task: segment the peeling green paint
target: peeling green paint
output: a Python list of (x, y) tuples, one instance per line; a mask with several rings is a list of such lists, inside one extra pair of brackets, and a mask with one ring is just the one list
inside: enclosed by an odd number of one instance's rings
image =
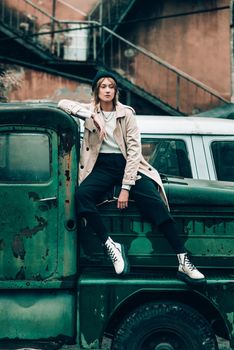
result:
[[(234, 275), (233, 271), (234, 229), (234, 189), (232, 185), (222, 186), (215, 182), (168, 178), (165, 187), (169, 198), (172, 214), (175, 218), (182, 238), (188, 251), (192, 253), (195, 264), (205, 271), (207, 278), (207, 285), (203, 288), (191, 287), (176, 279), (177, 260), (162, 233), (141, 219), (133, 201), (126, 211), (120, 213), (114, 201), (104, 203), (98, 207), (110, 234), (115, 240), (123, 242), (128, 249), (132, 272), (124, 278), (120, 278), (113, 273), (113, 268), (106, 256), (95, 233), (86, 225), (78, 225), (76, 216), (75, 197), (78, 175), (79, 147), (79, 129), (71, 117), (53, 107), (29, 106), (0, 107), (0, 134), (26, 134), (30, 138), (37, 134), (43, 134), (42, 142), (47, 139), (49, 159), (48, 178), (35, 176), (33, 181), (4, 181), (0, 182), (0, 322), (2, 326), (0, 330), (0, 340), (7, 336), (11, 339), (17, 338), (22, 339), (65, 339), (68, 343), (77, 341), (84, 349), (97, 349), (102, 342), (102, 349), (110, 349), (113, 335), (118, 326), (131, 310), (143, 303), (157, 300), (184, 301), (204, 315), (217, 332), (234, 340)], [(19, 166), (16, 153), (14, 162), (15, 167)], [(25, 168), (20, 170), (23, 177)], [(13, 176), (17, 177), (17, 170)]]

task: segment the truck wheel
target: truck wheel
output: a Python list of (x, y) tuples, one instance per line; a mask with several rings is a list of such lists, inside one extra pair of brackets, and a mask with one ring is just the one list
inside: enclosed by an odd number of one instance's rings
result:
[(188, 306), (180, 303), (164, 302), (159, 303), (151, 303), (143, 305), (133, 311), (121, 324), (114, 337), (111, 350), (187, 350), (218, 350), (216, 338), (209, 324), (202, 315), (195, 310)]

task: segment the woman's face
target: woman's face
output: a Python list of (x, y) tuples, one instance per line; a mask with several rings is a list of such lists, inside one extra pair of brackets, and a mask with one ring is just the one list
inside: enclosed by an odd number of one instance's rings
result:
[(109, 102), (113, 101), (113, 100), (115, 96), (116, 91), (115, 89), (115, 85), (112, 79), (110, 78), (104, 78), (99, 87), (98, 95), (100, 102)]

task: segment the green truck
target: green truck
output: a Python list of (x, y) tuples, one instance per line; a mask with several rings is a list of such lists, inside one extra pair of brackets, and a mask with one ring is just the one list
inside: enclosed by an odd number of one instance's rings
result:
[(230, 340), (230, 350), (234, 348), (234, 181), (204, 180), (164, 174), (162, 177), (172, 213), (178, 225), (182, 239), (195, 264), (207, 277), (207, 284), (198, 286), (189, 285), (176, 278), (177, 266), (176, 257), (163, 235), (148, 223), (142, 220), (132, 200), (127, 210), (121, 212), (116, 208), (117, 187), (107, 194), (98, 205), (112, 237), (126, 245), (132, 270), (122, 278), (117, 277), (95, 234), (84, 220), (77, 221), (74, 194), (77, 184), (81, 133), (79, 127), (73, 118), (55, 107), (41, 103), (1, 104), (0, 109), (0, 325), (0, 349), (12, 348), (12, 344), (57, 344), (57, 348), (63, 344), (75, 344), (83, 349), (144, 350), (218, 350), (216, 336)]

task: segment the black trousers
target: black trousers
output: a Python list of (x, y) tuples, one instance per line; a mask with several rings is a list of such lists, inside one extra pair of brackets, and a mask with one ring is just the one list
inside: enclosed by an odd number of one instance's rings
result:
[[(81, 216), (85, 217), (91, 226), (100, 238), (103, 243), (105, 243), (109, 235), (96, 206), (106, 192), (107, 193), (114, 185), (121, 185), (124, 173), (126, 162), (122, 154), (99, 154), (99, 155), (93, 170), (87, 178), (81, 183), (76, 192), (76, 199), (78, 214)], [(134, 199), (135, 203), (144, 219), (159, 227), (159, 228), (165, 235), (174, 250), (177, 254), (185, 252), (185, 250), (179, 236), (175, 225), (174, 220), (160, 196), (157, 185), (152, 179), (140, 173), (141, 178), (136, 181), (135, 185), (131, 187), (130, 194), (131, 199)]]

